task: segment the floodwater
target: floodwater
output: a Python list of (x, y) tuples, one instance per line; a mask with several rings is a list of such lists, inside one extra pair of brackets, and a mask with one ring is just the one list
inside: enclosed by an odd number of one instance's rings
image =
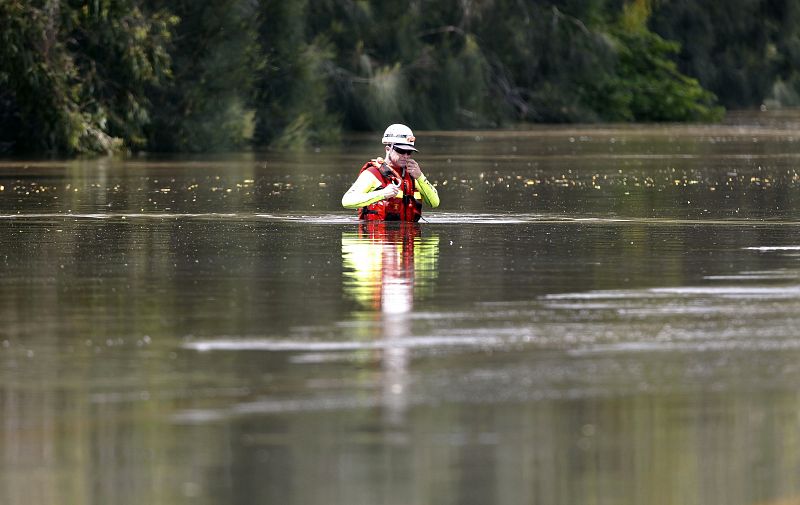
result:
[(418, 132), (421, 167), (438, 188), (443, 204), (417, 225), (362, 225), (338, 203), (363, 162), (381, 152), (375, 136), (355, 136), (340, 147), (300, 153), (257, 153), (199, 158), (62, 161), (0, 161), (0, 499), (3, 505), (344, 504), (606, 504), (725, 505), (800, 504), (800, 112), (731, 115), (723, 125), (540, 127), (514, 131)]

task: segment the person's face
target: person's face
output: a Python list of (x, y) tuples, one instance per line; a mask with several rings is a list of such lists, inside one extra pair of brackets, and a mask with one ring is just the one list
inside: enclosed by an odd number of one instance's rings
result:
[(411, 159), (413, 155), (414, 151), (402, 149), (401, 147), (397, 147), (389, 148), (387, 145), (387, 149), (389, 149), (388, 154), (389, 161), (394, 165), (400, 167), (405, 167), (409, 159)]

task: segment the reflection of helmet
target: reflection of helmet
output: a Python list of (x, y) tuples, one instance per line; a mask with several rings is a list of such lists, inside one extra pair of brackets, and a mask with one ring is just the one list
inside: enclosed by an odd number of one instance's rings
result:
[(415, 147), (414, 149), (415, 138), (412, 131), (408, 126), (401, 124), (391, 124), (385, 131), (383, 135), (382, 143), (387, 144), (396, 145), (402, 148), (417, 151)]

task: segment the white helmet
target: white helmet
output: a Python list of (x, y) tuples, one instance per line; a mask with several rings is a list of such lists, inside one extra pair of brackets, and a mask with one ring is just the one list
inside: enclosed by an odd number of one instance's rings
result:
[(408, 126), (401, 124), (393, 124), (387, 127), (383, 135), (382, 143), (386, 145), (395, 145), (404, 149), (416, 151), (418, 150), (414, 147), (415, 138), (412, 131)]

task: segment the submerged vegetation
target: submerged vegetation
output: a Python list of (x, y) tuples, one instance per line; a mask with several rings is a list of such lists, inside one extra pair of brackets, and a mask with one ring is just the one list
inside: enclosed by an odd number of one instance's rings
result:
[(800, 0), (737, 0), (723, 4), (670, 0), (564, 0), (540, 2), (458, 0), (391, 2), (372, 0), (92, 0), (2, 0), (0, 8), (0, 151), (72, 154), (129, 151), (199, 151), (239, 149), (249, 145), (288, 148), (335, 142), (344, 130), (379, 130), (389, 122), (404, 121), (419, 129), (495, 127), (522, 122), (653, 121), (713, 121), (721, 118), (725, 108), (800, 104), (800, 69), (798, 57)]

